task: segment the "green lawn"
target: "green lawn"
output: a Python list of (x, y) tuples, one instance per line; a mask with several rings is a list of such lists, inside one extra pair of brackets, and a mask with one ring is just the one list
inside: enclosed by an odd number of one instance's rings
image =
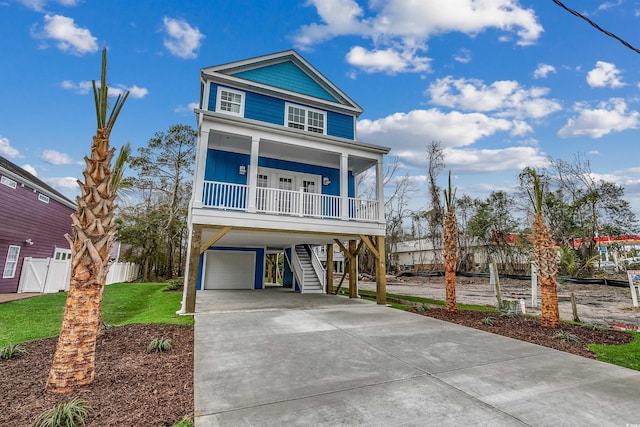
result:
[[(163, 292), (167, 284), (136, 283), (132, 284), (119, 283), (106, 286), (104, 294), (102, 311), (105, 324), (120, 325), (138, 323), (194, 324), (192, 316), (178, 316), (174, 313), (179, 309), (182, 296), (182, 292)], [(66, 293), (56, 293), (43, 295), (16, 301), (0, 304), (0, 347), (10, 343), (19, 343), (58, 335), (60, 329), (66, 297)]]

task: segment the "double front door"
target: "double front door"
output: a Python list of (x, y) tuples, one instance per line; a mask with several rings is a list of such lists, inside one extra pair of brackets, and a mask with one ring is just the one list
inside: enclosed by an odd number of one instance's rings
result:
[(257, 179), (257, 210), (261, 211), (274, 213), (293, 214), (314, 215), (319, 205), (315, 200), (319, 191), (319, 186), (320, 178), (312, 175), (303, 175), (278, 171), (272, 171), (260, 170)]

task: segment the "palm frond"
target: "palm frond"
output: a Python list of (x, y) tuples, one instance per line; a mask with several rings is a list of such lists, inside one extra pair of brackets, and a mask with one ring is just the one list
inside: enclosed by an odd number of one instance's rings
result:
[(448, 178), (448, 189), (444, 189), (443, 191), (445, 202), (445, 203), (447, 210), (452, 209), (450, 208), (454, 205), (455, 199), (455, 195), (456, 189), (452, 189), (451, 178), (451, 172), (449, 169)]
[(99, 129), (107, 129), (109, 133), (113, 127), (118, 116), (130, 92), (127, 90), (122, 94), (118, 95), (107, 120), (108, 104), (108, 89), (106, 76), (107, 70), (106, 48), (103, 48), (102, 55), (101, 76), (100, 85), (98, 88), (95, 80), (92, 81), (95, 105), (96, 109), (97, 127)]

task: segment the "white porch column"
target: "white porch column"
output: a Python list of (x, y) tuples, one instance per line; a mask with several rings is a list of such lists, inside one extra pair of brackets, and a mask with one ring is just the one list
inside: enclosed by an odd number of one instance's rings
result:
[(349, 218), (348, 188), (348, 154), (341, 154), (340, 167), (340, 180), (341, 214), (341, 220), (348, 220)]
[(247, 181), (248, 187), (247, 202), (247, 211), (254, 213), (256, 212), (256, 204), (258, 167), (259, 151), (259, 145), (260, 139), (253, 137), (252, 140), (251, 147), (250, 164), (248, 168), (248, 177)]
[(205, 174), (209, 135), (209, 130), (204, 130), (200, 129), (198, 140), (198, 144), (196, 156), (194, 175), (195, 179), (194, 188), (192, 196), (192, 208), (202, 208), (202, 204), (203, 186), (205, 178)]
[(385, 222), (384, 217), (385, 213), (384, 200), (384, 181), (383, 160), (379, 159), (376, 166), (376, 196), (378, 203), (378, 222), (383, 223)]

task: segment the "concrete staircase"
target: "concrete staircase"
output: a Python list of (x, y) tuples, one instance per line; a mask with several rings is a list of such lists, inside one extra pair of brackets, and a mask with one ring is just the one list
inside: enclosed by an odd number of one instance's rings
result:
[(304, 271), (298, 273), (302, 279), (303, 283), (300, 285), (301, 293), (324, 293), (323, 287), (314, 269), (308, 252), (304, 245), (297, 245), (295, 248), (296, 254)]

